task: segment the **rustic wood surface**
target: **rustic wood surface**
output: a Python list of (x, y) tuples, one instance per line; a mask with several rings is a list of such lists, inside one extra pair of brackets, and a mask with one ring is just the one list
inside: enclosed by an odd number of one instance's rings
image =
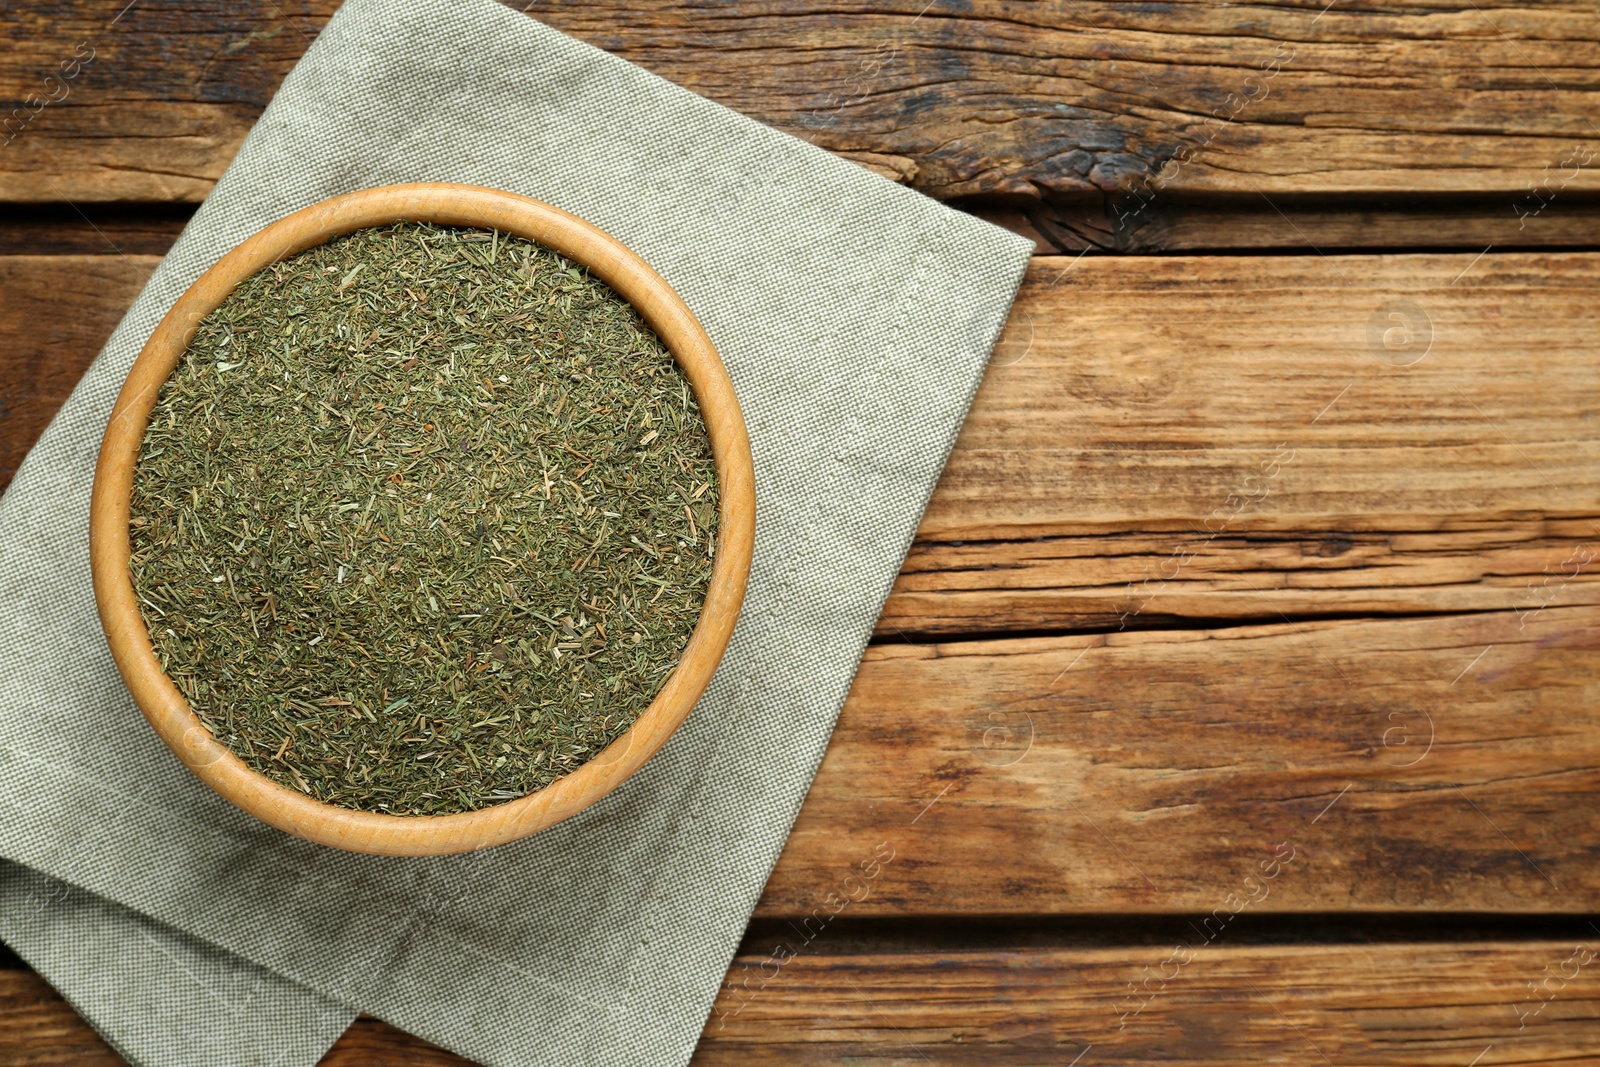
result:
[[(535, 1), (528, 12), (721, 102), (1035, 239), (1040, 250), (844, 709), (833, 741), (709, 1021), (695, 1063), (1052, 1064), (1265, 1062), (1354, 1065), (1600, 1062), (1600, 454), (1594, 343), (1600, 281), (1600, 16), (1583, 0), (1507, 6), (1295, 0), (1264, 6), (965, 3), (685, 6), (636, 0), (580, 5)], [(336, 0), (245, 6), (213, 0), (52, 0), (4, 13), (0, 100), (56, 95), (0, 153), (0, 488), (65, 397)], [(0, 1065), (121, 1063), (36, 974), (0, 954)], [(359, 1020), (324, 1063), (441, 1067), (465, 1061), (373, 1019)], [(882, 843), (895, 853), (859, 898), (841, 880)]]
[(70, 257), (22, 255), (0, 257), (0, 334), (6, 341), (0, 348), (0, 491), (9, 483), (18, 465), (68, 395), (153, 270), (159, 258), (114, 256)]
[[(832, 888), (832, 876), (892, 829), (906, 834), (905, 858), (860, 913), (994, 912), (999, 896), (1023, 894), (1031, 913), (1202, 910), (1282, 834), (1311, 833), (1316, 872), (1282, 884), (1273, 909), (1480, 909), (1592, 911), (1600, 888), (1592, 794), (1600, 777), (1596, 666), (1600, 543), (1600, 459), (1581, 406), (1552, 404), (1551, 383), (1592, 397), (1598, 366), (1581, 351), (1588, 324), (1568, 303), (1596, 280), (1594, 255), (1318, 259), (1095, 259), (1037, 261), (879, 629), (814, 788), (760, 906), (762, 916), (807, 915)], [(152, 259), (62, 257), (0, 259), (0, 271), (38, 321), (111, 324)], [(1411, 367), (1395, 367), (1368, 348), (1363, 314), (1400, 291), (1421, 298), (1441, 323), (1434, 347)], [(65, 341), (16, 329), (7, 378), (23, 379)], [(1271, 477), (1259, 467), (1282, 440), (1295, 452)], [(88, 267), (121, 269), (129, 287), (106, 286)], [(1339, 806), (1312, 832), (1306, 822), (1348, 785)], [(1235, 490), (1251, 498), (1211, 514)]]
[[(692, 1062), (696, 1067), (797, 1064), (1061, 1066), (1073, 1061), (1106, 1065), (1256, 1063), (1396, 1065), (1423, 1064), (1600, 1063), (1593, 1036), (1600, 1027), (1600, 984), (1592, 974), (1600, 939), (1586, 930), (1570, 939), (1447, 946), (1422, 944), (1267, 947), (1208, 946), (1192, 932), (1188, 943), (1131, 948), (800, 955), (776, 968), (764, 954), (736, 957)], [(122, 1062), (41, 979), (25, 971), (0, 972), (0, 1015), (12, 1025), (0, 1038), (0, 1050), (15, 1067), (115, 1067)], [(409, 1067), (455, 1067), (469, 1062), (378, 1021), (361, 1018), (323, 1061), (324, 1067), (394, 1064)]]
[[(1371, 234), (1372, 195), (1450, 194), (1457, 204), (1445, 227), (1410, 224), (1411, 244), (1568, 243), (1595, 232), (1593, 207), (1577, 235), (1573, 213), (1554, 210), (1600, 191), (1600, 134), (1592, 119), (1600, 83), (1600, 27), (1587, 0), (1555, 0), (1524, 10), (1427, 0), (1402, 7), (1366, 0), (1241, 7), (1223, 4), (1021, 5), (1007, 1), (815, 5), (773, 0), (727, 8), (626, 0), (579, 4), (534, 0), (528, 13), (716, 100), (941, 198), (991, 197), (1052, 208), (1037, 216), (1063, 247), (1191, 248), (1195, 229), (1211, 233), (1204, 246), (1248, 240), (1240, 227), (1201, 223), (1163, 198), (1170, 189), (1201, 197), (1346, 197), (1350, 203), (1303, 209), (1347, 236), (1333, 246), (1396, 246), (1405, 234)], [(0, 199), (18, 202), (200, 201), (284, 76), (338, 4), (333, 0), (243, 6), (216, 0), (52, 0), (15, 9), (0, 62), (0, 100), (50, 100), (0, 157)], [(1280, 243), (1283, 235), (1257, 202), (1250, 209)], [(1145, 189), (1163, 193), (1146, 209)]]
[[(1593, 604), (1600, 595), (1600, 436), (1595, 433), (1600, 364), (1591, 354), (1600, 257), (1592, 254), (1490, 254), (1322, 257), (1037, 258), (991, 361), (991, 367), (878, 628), (882, 637), (1143, 628), (1175, 621), (1527, 611), (1547, 605)], [(0, 256), (0, 330), (12, 342), (0, 351), (0, 480), (2, 486), (159, 259), (152, 256)], [(1367, 327), (1408, 302), (1429, 317), (1413, 343), (1426, 353), (1374, 351)]]
[(871, 913), (1204, 912), (1286, 840), (1300, 851), (1300, 866), (1277, 881), (1270, 898), (1273, 911), (1491, 910), (1589, 913), (1600, 903), (1600, 814), (1593, 801), (1600, 777), (1600, 614), (1588, 608), (1549, 608), (1521, 630), (1513, 613), (1164, 630), (1122, 634), (879, 646), (869, 652), (813, 789), (757, 911), (767, 916), (809, 915), (855, 861), (885, 839), (903, 856), (856, 908)]

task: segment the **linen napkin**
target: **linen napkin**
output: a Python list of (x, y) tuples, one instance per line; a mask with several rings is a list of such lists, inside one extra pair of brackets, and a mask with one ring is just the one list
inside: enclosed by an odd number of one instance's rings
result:
[[(868, 637), (969, 404), (1031, 251), (1029, 242), (942, 206), (572, 39), (491, 0), (349, 0), (313, 43), (0, 501), (0, 857), (0, 934), (139, 1064), (312, 1063), (359, 1010), (487, 1064), (681, 1064), (689, 1059), (725, 970), (819, 762)], [(649, 260), (699, 316), (726, 362), (747, 419), (756, 462), (759, 528), (748, 596), (728, 654), (689, 721), (638, 775), (590, 810), (526, 840), (463, 856), (419, 859), (360, 856), (308, 843), (254, 821), (203, 787), (154, 736), (121, 684), (96, 620), (87, 552), (87, 505), (97, 446), (120, 382), (161, 315), (202, 270), (262, 226), (305, 205), (366, 186), (415, 181), (471, 182), (535, 196), (597, 223)]]

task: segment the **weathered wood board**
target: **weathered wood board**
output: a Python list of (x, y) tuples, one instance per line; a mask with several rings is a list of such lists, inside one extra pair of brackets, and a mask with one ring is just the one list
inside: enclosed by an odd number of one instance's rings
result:
[[(1520, 10), (1455, 6), (1436, 0), (1395, 9), (1370, 0), (1244, 8), (1226, 5), (1018, 5), (1001, 0), (817, 7), (775, 0), (723, 10), (632, 0), (576, 5), (537, 1), (527, 13), (694, 90), (937, 197), (1066, 203), (1062, 241), (1076, 227), (1095, 244), (1126, 248), (1194, 248), (1168, 195), (1243, 198), (1325, 196), (1448, 194), (1471, 206), (1461, 242), (1563, 242), (1561, 212), (1599, 190), (1600, 133), (1592, 120), (1600, 87), (1600, 27), (1585, 0), (1559, 0)], [(158, 0), (60, 0), (18, 9), (0, 65), (0, 92), (16, 136), (0, 156), (0, 200), (19, 202), (197, 201), (205, 195), (286, 72), (337, 7), (333, 0), (242, 7), (216, 0), (176, 5)], [(1439, 244), (1441, 231), (1403, 226), (1355, 245)], [(1336, 212), (1345, 246), (1363, 224), (1358, 203)], [(1202, 223), (1208, 248), (1247, 236)]]
[[(1194, 934), (1181, 944), (1112, 949), (1042, 949), (998, 952), (799, 955), (776, 965), (769, 954), (736, 957), (694, 1059), (694, 1066), (836, 1064), (1038, 1067), (1245, 1063), (1465, 1066), (1541, 1062), (1600, 1064), (1592, 1036), (1600, 1024), (1600, 984), (1595, 977), (1598, 937), (1581, 927), (1572, 939), (1505, 943), (1229, 947)], [(25, 971), (0, 971), (0, 1062), (26, 1067), (118, 1067), (123, 1062), (37, 976)], [(343, 1036), (323, 1062), (324, 1067), (457, 1067), (468, 1062), (382, 1023), (362, 1018)]]
[[(1038, 257), (878, 630), (885, 637), (1148, 627), (1178, 620), (1513, 611), (1595, 602), (1600, 553), (1600, 439), (1593, 397), (1600, 396), (1600, 363), (1590, 352), (1600, 302), (1600, 255), (1491, 253), (1484, 255), (1115, 258)], [(0, 484), (4, 483), (157, 262), (151, 255), (0, 256), (0, 329), (14, 341), (0, 352)]]

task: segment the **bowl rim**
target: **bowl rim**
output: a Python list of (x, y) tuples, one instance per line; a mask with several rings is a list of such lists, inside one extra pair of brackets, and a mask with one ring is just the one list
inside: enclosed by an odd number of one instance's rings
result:
[[(746, 426), (730, 379), (713, 343), (685, 302), (637, 253), (584, 219), (527, 196), (485, 187), (442, 182), (373, 187), (321, 201), (272, 223), (221, 257), (177, 299), (138, 354), (112, 410), (99, 453), (91, 499), (90, 556), (98, 613), (118, 669), (144, 715), (168, 746), (207, 785), (238, 807), (271, 825), (307, 840), (355, 852), (388, 855), (443, 855), (510, 842), (569, 817), (595, 803), (639, 769), (675, 732), (704, 693), (728, 645), (743, 601), (754, 547), (755, 495), (753, 462)], [(160, 388), (182, 357), (200, 324), (243, 281), (274, 262), (354, 230), (398, 221), (493, 229), (538, 242), (588, 269), (633, 305), (666, 345), (692, 386), (710, 436), (719, 483), (719, 537), (704, 605), (679, 662), (650, 704), (626, 732), (581, 766), (538, 791), (476, 811), (420, 816), (386, 814), (334, 806), (275, 782), (246, 764), (212, 735), (159, 664), (137, 601), (129, 568), (131, 492), (140, 446)]]

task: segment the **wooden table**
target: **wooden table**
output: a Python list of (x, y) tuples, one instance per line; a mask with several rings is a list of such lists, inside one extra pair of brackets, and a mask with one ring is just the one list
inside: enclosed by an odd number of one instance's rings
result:
[[(1271, 1062), (1322, 1064), (1600, 1063), (1600, 364), (1594, 353), (1600, 274), (1600, 13), (1586, 0), (1514, 8), (1431, 0), (1227, 4), (755, 2), (720, 8), (606, 0), (585, 5), (532, 4), (532, 15), (927, 193), (1036, 236), (1040, 251), (849, 699), (824, 763), (708, 1024), (695, 1063), (1056, 1064)], [(92, 58), (1, 152), (0, 474), (13, 470), (334, 4), (63, 0), (8, 11), (0, 78), (9, 101), (48, 91), (43, 75), (92, 47)], [(0, 1063), (34, 1065), (120, 1062), (42, 981), (13, 958), (0, 973)], [(461, 1062), (384, 1025), (363, 1019), (334, 1047), (329, 1064)], [(881, 846), (894, 854), (862, 896), (842, 879)], [(781, 940), (804, 948), (780, 966), (768, 955)]]

